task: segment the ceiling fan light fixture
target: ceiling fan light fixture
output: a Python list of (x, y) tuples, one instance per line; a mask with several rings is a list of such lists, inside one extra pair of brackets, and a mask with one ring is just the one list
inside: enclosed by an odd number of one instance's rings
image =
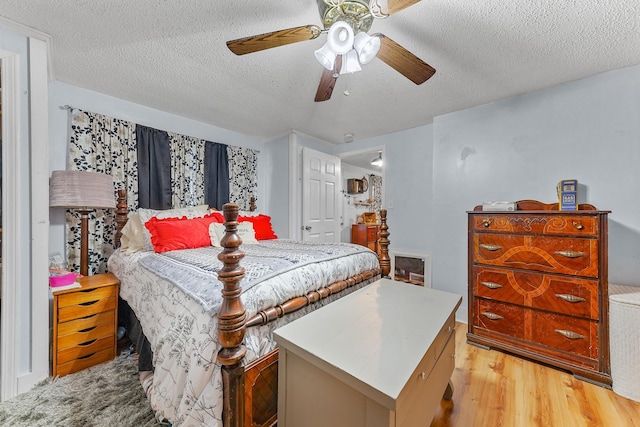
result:
[(347, 23), (343, 21), (337, 21), (330, 27), (327, 38), (327, 44), (336, 55), (341, 55), (346, 53), (353, 48), (354, 38), (354, 32), (351, 26)]
[(328, 70), (333, 70), (335, 65), (336, 57), (337, 56), (333, 50), (329, 47), (327, 43), (320, 48), (316, 50), (314, 54), (316, 58), (321, 65)]
[(355, 36), (354, 41), (354, 48), (357, 52), (360, 63), (364, 65), (372, 61), (376, 56), (380, 48), (381, 43), (379, 37), (375, 36), (370, 36), (364, 32), (360, 32)]
[(343, 55), (342, 65), (340, 70), (340, 74), (353, 73), (361, 70), (360, 64), (358, 60), (358, 53), (353, 49)]
[(371, 161), (371, 165), (375, 166), (380, 167), (383, 165), (382, 153), (380, 151), (378, 156), (379, 157), (377, 157)]

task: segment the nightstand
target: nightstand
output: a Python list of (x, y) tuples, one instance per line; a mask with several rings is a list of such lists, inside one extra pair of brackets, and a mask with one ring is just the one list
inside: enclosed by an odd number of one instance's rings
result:
[(53, 293), (53, 377), (63, 376), (112, 359), (116, 356), (117, 340), (117, 316), (119, 281), (112, 273), (81, 277), (78, 281), (82, 287)]

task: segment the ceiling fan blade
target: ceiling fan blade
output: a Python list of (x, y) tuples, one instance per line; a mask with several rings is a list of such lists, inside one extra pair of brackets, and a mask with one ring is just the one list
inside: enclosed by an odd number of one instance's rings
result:
[(314, 101), (317, 102), (322, 102), (330, 99), (335, 85), (338, 77), (342, 62), (342, 55), (337, 55), (335, 63), (334, 70), (328, 70), (325, 68), (323, 68), (323, 72), (317, 91)]
[(385, 11), (383, 6), (383, 12), (389, 15), (394, 14), (412, 5), (421, 1), (422, 0), (387, 0), (387, 10)]
[(309, 25), (276, 31), (229, 41), (226, 43), (229, 49), (237, 55), (242, 55), (298, 42), (310, 40), (317, 38), (321, 33), (321, 28), (315, 25)]
[(430, 78), (435, 74), (436, 70), (432, 67), (385, 35), (379, 33), (373, 35), (380, 38), (381, 44), (377, 57), (406, 77), (418, 85), (424, 82)]

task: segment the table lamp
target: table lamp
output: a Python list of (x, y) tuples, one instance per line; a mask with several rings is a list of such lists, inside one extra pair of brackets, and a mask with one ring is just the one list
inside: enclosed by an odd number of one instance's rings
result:
[(82, 171), (61, 170), (52, 172), (49, 195), (50, 207), (71, 209), (76, 210), (81, 214), (81, 250), (80, 273), (88, 276), (88, 215), (92, 210), (100, 208), (116, 208), (114, 185), (112, 176), (101, 173)]

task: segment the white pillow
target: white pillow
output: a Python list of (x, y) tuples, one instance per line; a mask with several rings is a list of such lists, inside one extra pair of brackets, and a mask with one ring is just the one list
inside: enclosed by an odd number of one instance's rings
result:
[(137, 252), (143, 250), (144, 246), (143, 226), (138, 213), (132, 213), (122, 230), (121, 243), (121, 249), (129, 253)]
[[(258, 242), (255, 237), (255, 232), (253, 228), (253, 224), (249, 222), (238, 223), (237, 232), (242, 241), (242, 244), (257, 244)], [(225, 227), (223, 223), (210, 223), (209, 229), (209, 233), (211, 241), (211, 245), (215, 247), (221, 247), (220, 243), (225, 234)]]
[(153, 245), (151, 241), (151, 235), (148, 229), (143, 225), (153, 217), (160, 219), (169, 218), (180, 218), (185, 217), (189, 219), (198, 217), (202, 217), (208, 214), (208, 205), (198, 205), (198, 206), (161, 210), (142, 208), (138, 210), (139, 217), (142, 224), (143, 240), (144, 250), (151, 251), (153, 250)]

